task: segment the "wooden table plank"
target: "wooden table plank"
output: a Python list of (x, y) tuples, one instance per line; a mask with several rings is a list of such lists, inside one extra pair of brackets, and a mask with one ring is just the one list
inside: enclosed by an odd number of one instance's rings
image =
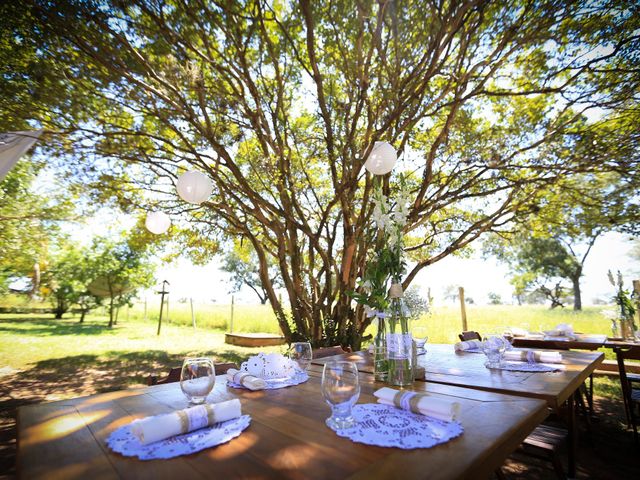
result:
[[(550, 407), (556, 409), (566, 401), (605, 358), (601, 352), (584, 352), (562, 351), (564, 371), (554, 372), (516, 372), (486, 368), (484, 364), (486, 357), (481, 353), (469, 353), (455, 352), (452, 344), (428, 344), (427, 354), (418, 356), (418, 364), (425, 368), (425, 381), (502, 393), (545, 399)], [(356, 362), (360, 371), (373, 373), (372, 355), (367, 352), (355, 352), (347, 354), (313, 360), (317, 364), (323, 364), (332, 359), (339, 358)]]
[[(117, 476), (114, 468), (87, 426), (86, 421), (74, 407), (59, 404), (53, 405), (22, 406), (18, 411), (17, 428), (20, 433), (18, 437), (18, 452), (17, 468), (22, 478), (43, 479), (91, 478), (93, 479), (113, 478)], [(106, 412), (94, 412), (95, 418)], [(49, 466), (53, 464), (57, 465), (53, 471)]]
[(563, 350), (571, 349), (586, 350), (596, 350), (604, 345), (607, 340), (607, 335), (593, 334), (576, 334), (577, 339), (571, 340), (544, 339), (538, 336), (534, 337), (515, 337), (513, 341), (513, 346), (520, 348), (537, 348)]
[[(114, 429), (134, 418), (186, 407), (188, 403), (176, 383), (20, 408), (19, 445), (18, 453), (21, 478), (57, 477), (72, 478), (255, 478), (291, 479), (362, 478), (394, 478), (401, 470), (403, 478), (446, 478), (481, 477), (489, 475), (548, 414), (544, 401), (431, 383), (416, 382), (414, 389), (460, 401), (462, 407), (461, 420), (466, 432), (460, 437), (435, 448), (404, 451), (399, 449), (368, 446), (339, 437), (323, 424), (331, 411), (320, 393), (321, 366), (310, 366), (310, 381), (298, 386), (277, 390), (252, 392), (227, 388), (223, 377), (219, 377), (208, 401), (213, 402), (239, 397), (244, 411), (252, 416), (252, 424), (242, 435), (226, 444), (191, 455), (160, 461), (142, 461), (113, 453), (106, 447), (105, 440)], [(75, 420), (76, 434), (62, 434), (52, 439), (38, 435), (51, 413), (59, 415), (71, 415)], [(381, 386), (369, 374), (361, 374), (361, 395), (358, 403), (374, 403), (372, 392)], [(81, 444), (76, 444), (77, 432), (82, 432)], [(28, 467), (35, 462), (38, 468)]]

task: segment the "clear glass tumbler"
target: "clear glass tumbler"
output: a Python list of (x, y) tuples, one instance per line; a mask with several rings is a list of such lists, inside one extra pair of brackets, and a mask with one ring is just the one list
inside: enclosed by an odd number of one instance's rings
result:
[(349, 428), (355, 424), (355, 420), (352, 415), (352, 408), (359, 398), (360, 392), (360, 388), (357, 367), (355, 363), (346, 361), (329, 361), (324, 366), (322, 378), (322, 393), (327, 403), (331, 406), (332, 414), (326, 421), (327, 426), (334, 430), (339, 430)]
[(481, 344), (481, 349), (487, 358), (485, 366), (489, 368), (500, 368), (502, 361), (502, 357), (506, 349), (507, 342), (500, 333), (486, 335)]
[(301, 371), (306, 371), (309, 366), (312, 359), (312, 350), (310, 342), (295, 342), (291, 344), (289, 351), (289, 359), (296, 361)]
[(213, 362), (210, 358), (202, 357), (188, 357), (184, 360), (181, 372), (180, 385), (183, 392), (192, 404), (200, 404), (205, 402), (207, 396), (213, 388), (215, 383), (215, 371)]

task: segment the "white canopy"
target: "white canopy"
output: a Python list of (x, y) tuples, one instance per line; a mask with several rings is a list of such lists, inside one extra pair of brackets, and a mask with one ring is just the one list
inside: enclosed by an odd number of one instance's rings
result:
[(42, 130), (36, 131), (24, 131), (0, 133), (0, 181), (4, 178), (9, 171), (15, 164), (21, 156), (25, 154), (37, 140), (41, 134)]

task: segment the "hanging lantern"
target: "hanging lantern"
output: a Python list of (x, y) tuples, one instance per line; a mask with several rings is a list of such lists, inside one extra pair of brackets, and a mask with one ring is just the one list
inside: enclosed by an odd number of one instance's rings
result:
[(213, 190), (213, 183), (209, 177), (200, 171), (189, 171), (182, 174), (178, 179), (176, 185), (177, 192), (182, 199), (189, 203), (196, 204), (200, 204), (208, 199)]
[(393, 146), (386, 142), (375, 142), (374, 146), (370, 154), (365, 163), (365, 168), (371, 173), (375, 175), (383, 175), (389, 173), (393, 168), (397, 160), (397, 153)]
[(169, 228), (171, 224), (171, 221), (168, 215), (163, 212), (159, 211), (149, 212), (146, 217), (145, 224), (146, 228), (152, 233), (157, 234), (162, 234), (166, 232)]

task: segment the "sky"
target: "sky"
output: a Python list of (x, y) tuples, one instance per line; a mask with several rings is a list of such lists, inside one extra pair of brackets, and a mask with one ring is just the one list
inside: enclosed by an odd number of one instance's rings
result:
[[(448, 302), (443, 298), (444, 290), (450, 285), (465, 287), (465, 297), (472, 297), (476, 304), (487, 304), (489, 292), (499, 293), (505, 303), (512, 303), (512, 289), (509, 283), (509, 275), (507, 267), (497, 262), (494, 258), (483, 259), (479, 253), (467, 259), (448, 257), (437, 263), (422, 270), (417, 277), (413, 284), (418, 286), (425, 296), (429, 287), (436, 304), (444, 304)], [(640, 264), (634, 263), (628, 254), (633, 244), (629, 238), (617, 233), (609, 233), (598, 239), (586, 261), (582, 282), (583, 304), (589, 305), (597, 298), (605, 300), (613, 296), (613, 290), (607, 278), (607, 269), (621, 270), (624, 275), (625, 283), (630, 286), (632, 278), (640, 278)], [(231, 300), (230, 285), (227, 274), (218, 270), (218, 262), (214, 261), (205, 266), (194, 266), (186, 259), (179, 259), (169, 265), (159, 265), (155, 277), (160, 281), (165, 280), (169, 281), (171, 299), (192, 298), (198, 302), (212, 302), (227, 305)], [(235, 294), (235, 303), (254, 304), (259, 303), (256, 295), (248, 289)], [(154, 295), (153, 290), (146, 294), (149, 301)]]

